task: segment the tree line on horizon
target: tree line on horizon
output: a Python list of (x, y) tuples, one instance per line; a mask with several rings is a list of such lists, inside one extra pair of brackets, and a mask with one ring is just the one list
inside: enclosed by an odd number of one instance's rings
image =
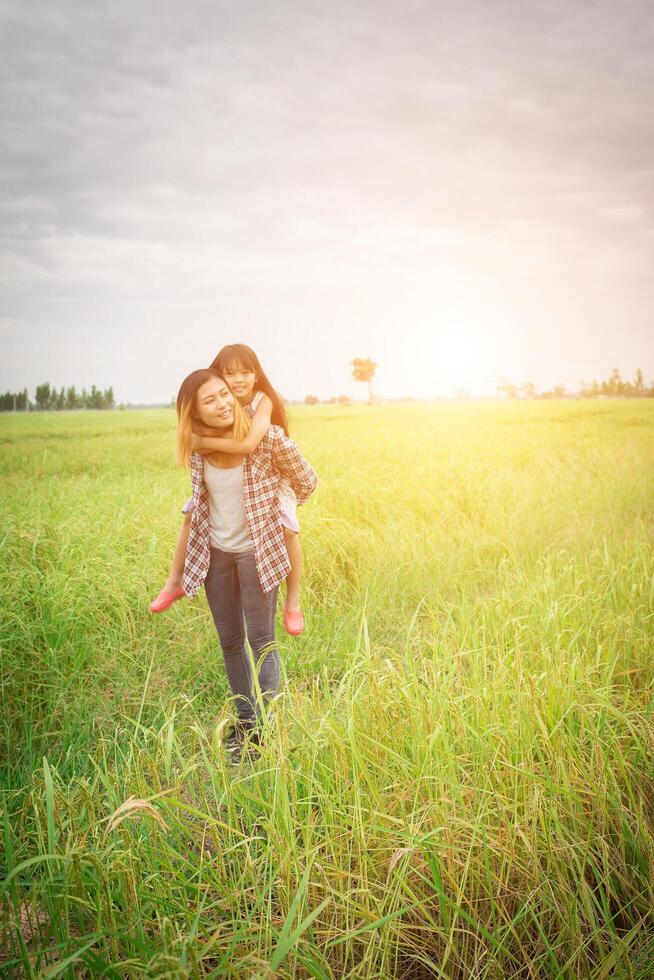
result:
[[(589, 384), (582, 381), (578, 391), (570, 391), (563, 385), (559, 385), (550, 390), (539, 391), (533, 382), (524, 382), (518, 385), (504, 381), (497, 385), (497, 392), (511, 399), (607, 398), (654, 397), (654, 379), (647, 386), (641, 369), (637, 370), (633, 381), (623, 379), (617, 366), (611, 372), (608, 378), (600, 382), (594, 380)], [(27, 388), (20, 392), (6, 392), (0, 395), (0, 412), (25, 411), (66, 411), (87, 409), (104, 410), (116, 408), (113, 387), (102, 390), (93, 385), (89, 393), (84, 387), (78, 394), (75, 386), (57, 389), (46, 382), (36, 387), (34, 402), (30, 400)], [(373, 400), (371, 385), (377, 364), (370, 359), (355, 358), (352, 362), (354, 380), (367, 382), (369, 387), (369, 401)], [(326, 404), (351, 404), (351, 396), (341, 395), (322, 401)], [(305, 404), (314, 405), (321, 403), (321, 399), (314, 395), (307, 395), (304, 400)], [(458, 389), (454, 397), (468, 397), (468, 393)]]
[[(497, 385), (497, 392), (511, 399), (536, 399), (628, 397), (654, 397), (654, 379), (646, 386), (642, 371), (638, 368), (633, 381), (623, 379), (617, 366), (611, 372), (608, 379), (598, 382), (594, 379), (590, 384), (581, 381), (579, 391), (570, 391), (563, 385), (559, 385), (550, 390), (539, 391), (534, 383), (526, 382), (516, 385), (505, 380)], [(378, 365), (370, 359), (355, 358), (352, 362), (354, 380), (369, 383), (369, 402), (373, 403), (373, 397), (371, 383)], [(342, 395), (323, 400), (323, 404), (350, 404), (352, 400), (349, 396)], [(318, 396), (311, 394), (305, 396), (304, 403), (308, 405), (319, 405), (321, 400)], [(452, 396), (458, 399), (470, 397), (468, 392), (463, 389), (457, 389)]]
[(503, 394), (510, 399), (556, 399), (570, 397), (578, 397), (586, 399), (620, 397), (626, 398), (635, 397), (654, 397), (654, 380), (650, 381), (649, 385), (645, 384), (642, 370), (637, 370), (633, 381), (622, 378), (619, 370), (616, 366), (611, 372), (608, 378), (600, 382), (593, 380), (590, 384), (582, 381), (578, 391), (568, 391), (564, 385), (559, 385), (552, 389), (539, 392), (536, 386), (531, 382), (523, 382), (519, 386), (503, 380), (497, 387), (498, 393)]
[(47, 382), (36, 386), (34, 401), (31, 401), (26, 388), (21, 392), (6, 392), (0, 395), (0, 411), (64, 411), (94, 409), (99, 410), (113, 409), (115, 405), (114, 391), (112, 387), (102, 390), (92, 385), (90, 392), (84, 388), (79, 392), (72, 386), (58, 390)]

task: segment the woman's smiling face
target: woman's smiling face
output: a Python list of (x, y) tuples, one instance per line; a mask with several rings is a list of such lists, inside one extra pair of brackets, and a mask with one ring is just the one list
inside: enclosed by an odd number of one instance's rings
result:
[(251, 401), (257, 379), (255, 372), (247, 368), (242, 364), (235, 362), (225, 367), (224, 372), (224, 377), (231, 390), (242, 404), (247, 404)]
[(234, 396), (225, 382), (222, 378), (212, 378), (198, 388), (196, 398), (196, 408), (197, 416), (203, 424), (215, 428), (230, 428), (234, 422)]

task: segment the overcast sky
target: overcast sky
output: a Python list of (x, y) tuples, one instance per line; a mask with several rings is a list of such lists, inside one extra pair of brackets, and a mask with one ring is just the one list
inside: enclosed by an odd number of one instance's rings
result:
[(350, 359), (369, 355), (379, 362), (377, 391), (388, 396), (493, 391), (499, 377), (546, 386), (605, 376), (615, 364), (630, 377), (637, 367), (654, 376), (654, 5), (648, 0), (430, 0), (359, 0), (128, 2), (3, 0), (0, 49), (2, 152), (0, 159), (1, 343), (0, 390), (30, 388), (45, 379), (59, 385), (113, 385), (118, 401), (149, 402), (169, 399), (187, 372), (208, 363), (224, 343), (240, 341), (253, 345), (276, 387), (289, 398), (365, 392), (350, 379)]

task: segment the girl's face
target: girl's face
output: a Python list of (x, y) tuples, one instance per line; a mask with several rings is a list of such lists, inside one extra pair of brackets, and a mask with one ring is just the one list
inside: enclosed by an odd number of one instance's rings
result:
[(230, 428), (234, 423), (234, 396), (222, 378), (212, 378), (198, 388), (196, 398), (196, 408), (197, 416), (203, 424), (215, 428)]
[(248, 405), (252, 398), (257, 380), (255, 372), (247, 368), (243, 364), (237, 363), (232, 363), (224, 369), (224, 378), (231, 390), (241, 403)]

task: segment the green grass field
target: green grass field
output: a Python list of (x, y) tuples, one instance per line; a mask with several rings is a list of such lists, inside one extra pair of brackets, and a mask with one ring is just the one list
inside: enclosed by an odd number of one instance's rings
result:
[[(306, 635), (295, 640), (278, 630), (285, 678), (274, 739), (257, 763), (232, 772), (223, 755), (220, 725), (232, 715), (220, 650), (203, 594), (154, 618), (147, 605), (163, 583), (188, 487), (188, 475), (173, 466), (174, 412), (162, 411), (1, 416), (1, 707), (3, 851), (0, 976), (137, 977), (647, 978), (654, 975), (654, 401), (481, 403), (292, 409), (292, 433), (319, 475), (319, 490), (300, 512), (305, 560)], [(110, 817), (129, 799), (147, 802)]]

